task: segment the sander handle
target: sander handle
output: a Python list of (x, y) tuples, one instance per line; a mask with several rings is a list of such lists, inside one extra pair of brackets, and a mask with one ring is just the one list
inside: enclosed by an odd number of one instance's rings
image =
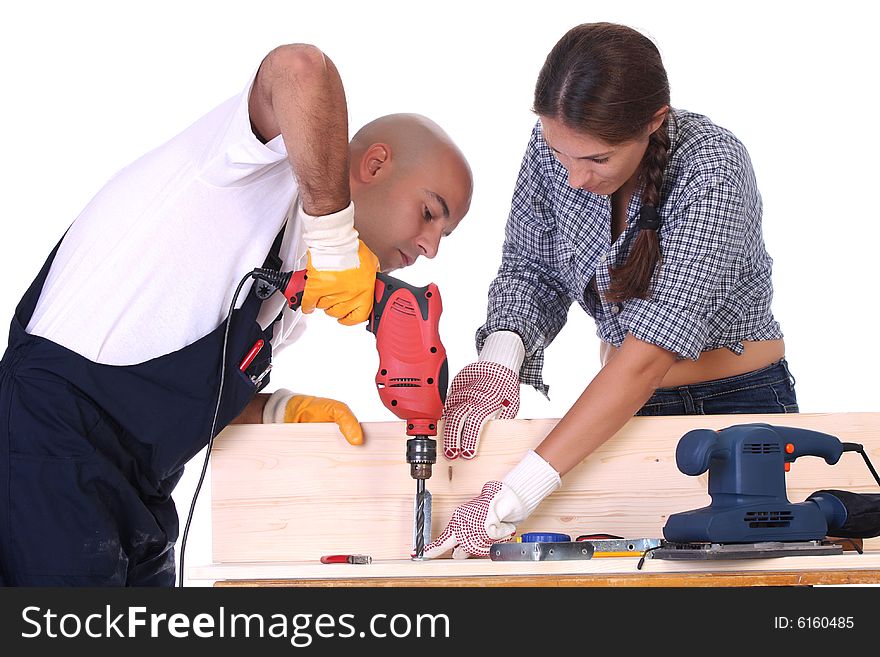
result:
[(720, 432), (709, 429), (695, 429), (689, 431), (680, 439), (676, 449), (676, 463), (680, 471), (691, 476), (697, 476), (707, 471), (713, 458), (725, 459), (730, 452), (719, 439)]
[(802, 456), (810, 455), (823, 457), (830, 466), (837, 463), (844, 449), (844, 444), (834, 436), (813, 430), (762, 423), (751, 423), (731, 426), (717, 431), (710, 429), (695, 429), (687, 432), (680, 440), (676, 449), (676, 463), (680, 471), (688, 475), (695, 476), (706, 472), (713, 460), (724, 461), (737, 457), (736, 452), (739, 448), (735, 439), (752, 441), (763, 444), (775, 442), (781, 443), (785, 462), (792, 462)]
[(839, 439), (832, 435), (812, 430), (794, 427), (778, 426), (771, 427), (785, 441), (785, 462), (792, 462), (801, 456), (809, 455), (822, 457), (830, 465), (836, 464), (843, 453), (843, 444)]

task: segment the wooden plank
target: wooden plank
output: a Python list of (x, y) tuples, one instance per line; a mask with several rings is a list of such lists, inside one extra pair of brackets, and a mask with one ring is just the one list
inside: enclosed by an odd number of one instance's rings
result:
[[(403, 422), (364, 423), (365, 445), (349, 447), (333, 424), (236, 425), (228, 427), (217, 437), (211, 459), (213, 559), (217, 563), (316, 561), (322, 554), (367, 553), (377, 560), (408, 559), (412, 533), (412, 514), (415, 483), (404, 460), (405, 438)], [(721, 428), (739, 423), (759, 422), (808, 428), (832, 434), (844, 441), (864, 444), (873, 463), (880, 464), (880, 413), (683, 416), (632, 419), (618, 434), (566, 475), (563, 487), (547, 499), (519, 531), (562, 531), (572, 535), (605, 532), (631, 538), (660, 536), (668, 514), (703, 506), (710, 501), (706, 491), (708, 475), (689, 477), (677, 471), (673, 455), (679, 438), (691, 428)], [(454, 507), (476, 495), (486, 480), (503, 477), (528, 448), (536, 446), (557, 422), (552, 419), (490, 421), (475, 460), (446, 462), (441, 452), (428, 486), (433, 496), (433, 536), (442, 531)], [(786, 476), (789, 500), (796, 503), (820, 488), (837, 488), (860, 492), (877, 492), (877, 486), (859, 455), (846, 453), (836, 466), (829, 466), (820, 458), (800, 458)], [(866, 550), (878, 544), (878, 538), (865, 541)]]

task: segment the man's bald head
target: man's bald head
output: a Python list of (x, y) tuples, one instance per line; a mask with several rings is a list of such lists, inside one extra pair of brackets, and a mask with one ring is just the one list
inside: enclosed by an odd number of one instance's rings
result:
[(362, 239), (379, 257), (383, 272), (411, 265), (419, 256), (434, 257), (441, 237), (449, 234), (469, 210), (473, 188), (472, 172), (465, 157), (446, 132), (433, 121), (419, 114), (399, 113), (380, 117), (364, 125), (351, 140), (351, 192), (355, 207), (355, 222)]
[(378, 143), (387, 143), (393, 150), (394, 155), (402, 166), (411, 166), (417, 163), (430, 161), (430, 157), (442, 152), (450, 152), (458, 155), (464, 168), (470, 173), (469, 165), (463, 155), (446, 132), (436, 123), (423, 115), (411, 113), (397, 113), (380, 117), (366, 124), (355, 134), (350, 143), (353, 158), (363, 153), (372, 145)]

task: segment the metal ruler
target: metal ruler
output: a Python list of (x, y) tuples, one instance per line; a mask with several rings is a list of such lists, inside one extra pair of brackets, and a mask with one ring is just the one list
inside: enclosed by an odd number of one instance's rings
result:
[(594, 557), (613, 557), (626, 556), (639, 557), (644, 554), (647, 550), (651, 550), (660, 546), (662, 541), (658, 538), (642, 538), (628, 539), (623, 538), (619, 539), (596, 539), (598, 540), (586, 539), (579, 542), (592, 543), (594, 550)]
[(498, 543), (491, 546), (490, 551), (490, 559), (494, 561), (550, 561), (583, 560), (591, 559), (593, 555), (593, 545), (586, 541), (576, 542), (570, 541), (568, 542), (552, 542)]

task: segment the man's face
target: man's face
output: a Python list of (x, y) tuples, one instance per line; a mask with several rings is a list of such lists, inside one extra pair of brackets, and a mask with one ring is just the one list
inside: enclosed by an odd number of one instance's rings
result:
[(362, 240), (378, 257), (382, 272), (388, 272), (411, 265), (421, 256), (432, 258), (437, 254), (441, 238), (450, 234), (469, 210), (471, 198), (471, 176), (453, 152), (442, 152), (429, 162), (419, 162), (403, 171), (401, 166), (389, 176), (366, 183), (352, 181), (352, 197), (355, 207), (355, 226)]
[(571, 187), (602, 195), (610, 195), (617, 191), (636, 173), (648, 145), (648, 133), (638, 139), (614, 145), (581, 132), (576, 131), (557, 120), (541, 116), (542, 130), (545, 140), (561, 164), (567, 169), (569, 177), (568, 183)]

